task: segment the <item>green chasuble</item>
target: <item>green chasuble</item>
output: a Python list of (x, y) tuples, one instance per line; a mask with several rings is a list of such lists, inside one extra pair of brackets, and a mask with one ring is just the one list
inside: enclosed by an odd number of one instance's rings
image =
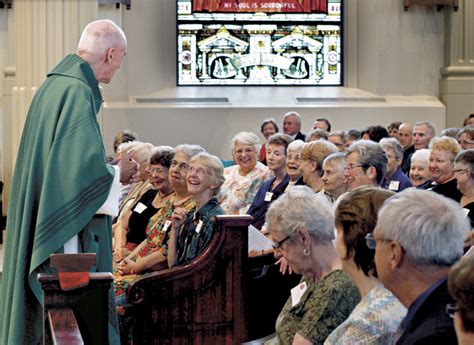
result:
[[(38, 90), (31, 104), (24, 127), (12, 181), (7, 222), (2, 289), (0, 297), (0, 334), (1, 344), (41, 344), (43, 331), (42, 314), (43, 293), (37, 278), (38, 272), (50, 272), (49, 254), (63, 252), (63, 245), (75, 235), (79, 236), (79, 252), (95, 252), (97, 256), (97, 271), (112, 272), (111, 239), (111, 220), (109, 216), (95, 214), (106, 200), (114, 177), (114, 169), (106, 164), (105, 150), (96, 117), (102, 102), (97, 81), (90, 66), (76, 55), (68, 55), (48, 74), (48, 78)], [(110, 325), (109, 330), (111, 344), (119, 343), (113, 294), (111, 293), (109, 312)]]

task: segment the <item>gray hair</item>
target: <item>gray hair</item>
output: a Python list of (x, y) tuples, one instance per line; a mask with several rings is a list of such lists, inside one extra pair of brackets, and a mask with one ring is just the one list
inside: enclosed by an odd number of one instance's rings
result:
[(456, 157), (454, 161), (454, 163), (462, 165), (463, 168), (469, 169), (471, 179), (474, 179), (474, 149), (469, 149), (467, 150), (461, 151)]
[(317, 128), (315, 129), (313, 129), (307, 133), (306, 138), (306, 142), (310, 142), (315, 141), (321, 139), (327, 140), (328, 138), (328, 132), (323, 129)]
[(78, 44), (77, 51), (78, 55), (85, 54), (97, 59), (105, 54), (111, 47), (127, 49), (127, 39), (122, 29), (117, 24), (110, 20), (103, 19), (90, 22), (84, 29), (82, 33)]
[(295, 116), (297, 120), (297, 124), (301, 127), (302, 121), (301, 117), (299, 113), (295, 111), (290, 111), (285, 114), (283, 118), (283, 122), (288, 116)]
[(452, 127), (454, 128), (447, 128), (443, 130), (440, 134), (440, 137), (447, 136), (445, 137), (450, 137), (456, 139), (461, 130), (462, 129), (458, 128)]
[(366, 171), (371, 165), (375, 168), (377, 172), (377, 183), (380, 184), (386, 172), (388, 160), (386, 155), (382, 147), (379, 143), (374, 142), (370, 140), (360, 140), (355, 142), (347, 149), (346, 153), (346, 157), (353, 153), (359, 153), (359, 163)]
[(214, 195), (217, 195), (220, 190), (220, 188), (225, 181), (223, 164), (219, 158), (206, 152), (201, 152), (191, 157), (189, 164), (196, 162), (201, 164), (210, 169), (211, 175), (212, 184), (214, 184), (218, 187), (213, 191)]
[(248, 132), (243, 131), (239, 132), (232, 138), (231, 143), (231, 148), (232, 152), (234, 152), (237, 141), (244, 145), (251, 145), (255, 146), (257, 153), (260, 147), (260, 142), (258, 137), (255, 133), (251, 132)]
[(412, 164), (415, 162), (422, 162), (427, 165), (429, 164), (430, 150), (428, 149), (419, 149), (421, 150), (417, 150), (412, 154), (411, 158), (411, 162)]
[(200, 145), (186, 144), (181, 144), (175, 147), (175, 156), (177, 152), (182, 152), (187, 158), (189, 160), (194, 156), (200, 153), (205, 151)]
[(399, 142), (399, 141), (394, 138), (384, 138), (380, 140), (380, 144), (384, 150), (392, 150), (395, 154), (395, 156), (397, 161), (401, 161), (403, 158), (404, 150), (402, 146)]
[(420, 126), (425, 126), (429, 129), (431, 138), (436, 136), (436, 129), (433, 123), (429, 121), (423, 121), (421, 122), (417, 122), (415, 123), (415, 127)]
[(344, 168), (344, 167), (346, 163), (346, 158), (345, 153), (339, 152), (335, 152), (337, 153), (333, 153), (326, 157), (323, 162), (323, 167), (325, 163), (326, 164), (330, 164), (333, 166), (338, 166), (342, 168), (340, 169)]
[(295, 140), (290, 143), (287, 148), (287, 152), (292, 151), (301, 151), (303, 147), (305, 144), (305, 142), (299, 139), (297, 140)]
[(422, 190), (413, 188), (408, 188), (387, 200), (379, 211), (377, 227), (384, 239), (396, 240), (403, 248), (411, 264), (416, 267), (429, 266), (450, 266), (458, 260), (463, 254), (463, 246), (465, 234), (471, 230), (470, 224), (462, 208), (454, 201), (431, 191)]
[(313, 238), (320, 244), (329, 244), (334, 238), (334, 220), (333, 211), (328, 201), (323, 197), (314, 193), (308, 186), (295, 186), (271, 204), (266, 216), (266, 227), (272, 231), (279, 232), (283, 236), (287, 236), (300, 229), (306, 229)]

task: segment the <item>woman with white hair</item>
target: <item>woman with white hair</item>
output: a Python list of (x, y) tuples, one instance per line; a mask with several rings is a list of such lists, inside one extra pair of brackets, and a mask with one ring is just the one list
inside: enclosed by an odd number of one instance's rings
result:
[(300, 169), (301, 159), (301, 153), (302, 149), (306, 142), (298, 139), (291, 142), (288, 146), (287, 150), (287, 154), (286, 165), (287, 173), (290, 179), (286, 191), (290, 188), (295, 185), (305, 185), (302, 177), (302, 173)]
[(220, 159), (207, 153), (200, 153), (192, 158), (189, 163), (187, 179), (188, 190), (195, 200), (196, 206), (190, 212), (178, 207), (174, 209), (172, 216), (172, 227), (170, 235), (168, 255), (167, 259), (169, 267), (185, 264), (190, 262), (194, 259), (203, 251), (210, 241), (214, 232), (215, 216), (225, 214), (215, 197), (224, 181), (224, 177), (223, 173), (224, 169)]
[(295, 186), (273, 203), (267, 212), (266, 225), (274, 245), (276, 255), (284, 257), (293, 271), (302, 274), (303, 278), (298, 286), (292, 290), (292, 294), (281, 311), (276, 324), (276, 335), (280, 344), (322, 344), (331, 332), (346, 319), (360, 300), (360, 295), (356, 286), (346, 273), (341, 270), (341, 262), (332, 241), (334, 240), (334, 220), (332, 207), (324, 197), (316, 194), (309, 188), (305, 186)]
[(258, 136), (251, 132), (238, 132), (232, 140), (232, 155), (237, 164), (224, 169), (225, 181), (218, 196), (220, 204), (226, 214), (245, 214), (250, 206), (257, 192), (264, 181), (271, 176), (269, 169), (257, 160), (257, 153), (260, 146)]
[(395, 192), (399, 192), (407, 188), (412, 186), (411, 182), (407, 176), (402, 172), (401, 167), (403, 156), (404, 151), (402, 146), (397, 139), (393, 138), (384, 138), (380, 140), (380, 144), (384, 150), (388, 160), (387, 168), (382, 185), (383, 188), (391, 190)]
[(409, 177), (411, 182), (414, 187), (419, 187), (430, 180), (431, 180), (431, 173), (429, 170), (429, 163), (430, 149), (421, 149), (414, 152), (411, 157), (411, 164), (409, 173)]

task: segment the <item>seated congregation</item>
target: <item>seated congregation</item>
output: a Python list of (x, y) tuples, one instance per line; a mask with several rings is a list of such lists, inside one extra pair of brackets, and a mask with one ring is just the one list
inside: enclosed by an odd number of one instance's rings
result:
[[(230, 144), (233, 162), (224, 161), (207, 152), (200, 145), (156, 146), (138, 141), (136, 134), (126, 131), (119, 133), (113, 146), (118, 158), (131, 155), (140, 166), (140, 177), (134, 184), (123, 187), (120, 211), (113, 227), (114, 289), (122, 344), (137, 343), (144, 335), (136, 321), (143, 319), (130, 291), (148, 278), (162, 276), (163, 285), (180, 269), (197, 263), (201, 256), (211, 255), (207, 249), (218, 250), (217, 239), (223, 229), (217, 226), (222, 215), (246, 215), (251, 228), (267, 241), (259, 247), (249, 242), (256, 238), (249, 235), (248, 252), (234, 258), (242, 260), (245, 307), (246, 329), (235, 338), (267, 344), (441, 344), (472, 344), (474, 337), (472, 258), (467, 252), (471, 247), (471, 230), (474, 217), (474, 129), (474, 114), (467, 119), (463, 128), (445, 130), (438, 136), (431, 122), (404, 123), (394, 122), (385, 127), (376, 125), (360, 130), (332, 130), (329, 119), (317, 118), (311, 131), (305, 136), (301, 131), (301, 116), (295, 112), (284, 114), (281, 134), (275, 119), (264, 119), (260, 129), (265, 141), (262, 145), (256, 133), (242, 131), (236, 134)], [(226, 308), (217, 302), (211, 308)], [(158, 291), (161, 296), (172, 296)], [(173, 305), (179, 309), (186, 305)]]

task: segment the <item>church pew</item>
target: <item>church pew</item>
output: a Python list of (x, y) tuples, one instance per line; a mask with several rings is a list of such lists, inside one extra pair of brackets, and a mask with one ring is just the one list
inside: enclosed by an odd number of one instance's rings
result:
[[(44, 292), (44, 311), (43, 315), (44, 329), (44, 344), (108, 344), (108, 312), (109, 290), (113, 281), (112, 273), (88, 272), (95, 263), (95, 254), (53, 254), (50, 259), (52, 267), (56, 268), (58, 272), (65, 272), (69, 275), (70, 283), (66, 288), (61, 286), (59, 274), (39, 274), (38, 278)], [(71, 272), (80, 272), (81, 277), (71, 276)]]
[(246, 302), (246, 274), (248, 257), (248, 227), (252, 218), (246, 215), (239, 216), (217, 216), (216, 234), (202, 254), (189, 264), (160, 271), (146, 274), (132, 283), (127, 290), (127, 298), (135, 306), (136, 324), (134, 330), (134, 343), (141, 344), (240, 344), (247, 340), (248, 306)]

